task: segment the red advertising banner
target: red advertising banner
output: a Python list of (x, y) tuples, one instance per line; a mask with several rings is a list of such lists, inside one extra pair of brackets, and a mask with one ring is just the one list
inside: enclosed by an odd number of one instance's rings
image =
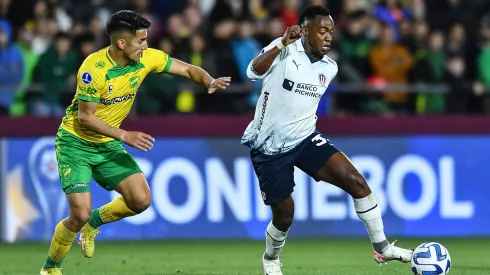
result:
[[(318, 130), (328, 135), (387, 135), (454, 134), (490, 134), (490, 116), (400, 116), (390, 117), (368, 116), (347, 116), (343, 117), (319, 117), (317, 122)], [(185, 136), (204, 137), (240, 137), (248, 124), (252, 120), (252, 115), (231, 116), (215, 115), (171, 115), (160, 117), (149, 117), (127, 118), (123, 124), (124, 129), (141, 131), (159, 137)], [(0, 117), (0, 137), (30, 137), (50, 135), (55, 135), (62, 118), (33, 118), (29, 117), (21, 118)]]

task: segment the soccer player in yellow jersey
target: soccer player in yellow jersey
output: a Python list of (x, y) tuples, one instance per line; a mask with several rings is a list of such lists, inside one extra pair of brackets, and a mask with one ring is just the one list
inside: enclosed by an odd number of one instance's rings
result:
[[(46, 261), (40, 272), (41, 275), (61, 274), (61, 263), (68, 252), (76, 236), (80, 231), (80, 246), (85, 257), (91, 258), (94, 253), (94, 239), (101, 225), (119, 220), (142, 212), (150, 205), (151, 195), (147, 182), (138, 164), (123, 148), (122, 142), (141, 150), (146, 151), (152, 148), (154, 139), (150, 135), (140, 132), (125, 131), (119, 127), (130, 111), (140, 84), (149, 73), (167, 73), (188, 78), (194, 82), (208, 88), (208, 92), (212, 93), (219, 89), (225, 89), (230, 83), (229, 76), (215, 79), (202, 69), (172, 58), (162, 51), (148, 48), (147, 39), (147, 32), (152, 22), (132, 11), (124, 10), (113, 14), (107, 23), (106, 30), (111, 42), (110, 46), (90, 55), (83, 63), (78, 72), (76, 93), (71, 105), (67, 109), (56, 137), (56, 151), (61, 182), (69, 205), (69, 216), (57, 224)], [(122, 196), (93, 211), (89, 189), (89, 185), (92, 178), (105, 189), (117, 191)]]

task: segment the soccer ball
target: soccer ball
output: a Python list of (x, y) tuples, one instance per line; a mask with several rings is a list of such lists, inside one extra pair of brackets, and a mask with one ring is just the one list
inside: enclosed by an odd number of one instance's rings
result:
[(448, 274), (451, 266), (451, 259), (448, 250), (444, 246), (439, 243), (433, 242), (427, 242), (420, 245), (415, 249), (412, 257), (411, 264), (413, 274), (418, 275), (444, 275)]

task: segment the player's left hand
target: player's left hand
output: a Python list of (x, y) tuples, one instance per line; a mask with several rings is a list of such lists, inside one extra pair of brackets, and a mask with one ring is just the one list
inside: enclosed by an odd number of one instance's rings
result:
[(221, 77), (211, 81), (208, 88), (208, 93), (210, 94), (214, 93), (217, 89), (225, 89), (229, 86), (231, 81), (231, 77)]

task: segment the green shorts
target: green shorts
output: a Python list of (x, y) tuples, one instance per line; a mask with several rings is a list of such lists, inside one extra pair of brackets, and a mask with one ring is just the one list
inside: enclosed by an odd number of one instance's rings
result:
[(90, 192), (90, 184), (92, 177), (102, 187), (109, 191), (114, 190), (115, 186), (130, 175), (142, 172), (138, 164), (131, 155), (128, 154), (122, 145), (121, 141), (116, 140), (103, 143), (95, 143), (84, 140), (68, 132), (60, 127), (57, 134), (55, 146), (56, 150), (56, 156), (58, 163), (58, 169), (63, 190), (66, 194), (73, 193), (77, 193)]

